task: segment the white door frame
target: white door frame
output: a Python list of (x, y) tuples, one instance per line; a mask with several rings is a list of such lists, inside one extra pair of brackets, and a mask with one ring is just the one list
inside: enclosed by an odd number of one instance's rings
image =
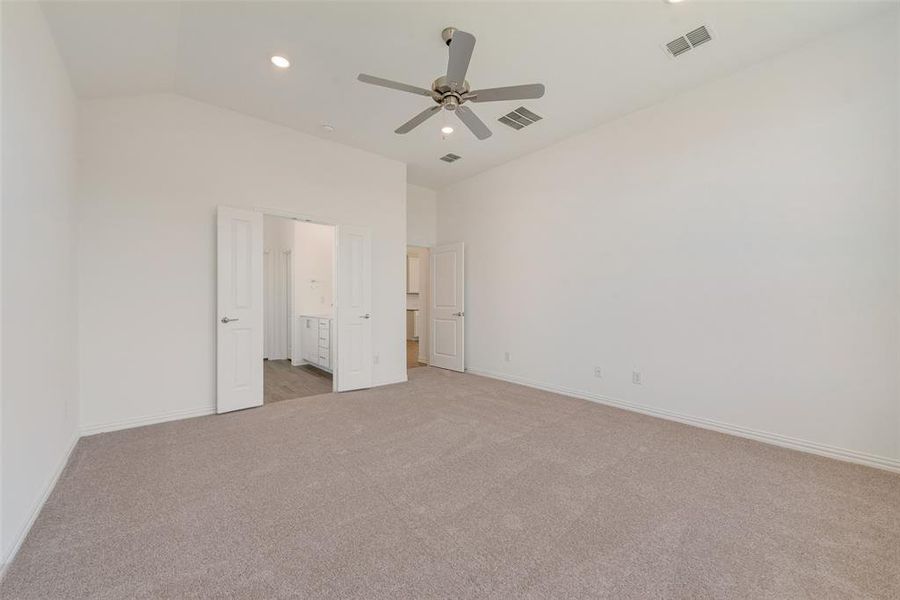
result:
[[(338, 299), (337, 292), (338, 263), (337, 258), (339, 249), (338, 244), (339, 240), (337, 234), (338, 224), (327, 220), (288, 210), (256, 207), (246, 209), (270, 216), (284, 218), (296, 221), (330, 226), (335, 228), (335, 232), (333, 244), (332, 273), (332, 291), (333, 305), (337, 306)], [(332, 381), (332, 391), (337, 392), (338, 367), (336, 359), (332, 365), (333, 376)], [(338, 311), (332, 311), (333, 330), (336, 330), (338, 325)], [(337, 357), (339, 351), (336, 339), (332, 339), (333, 349), (333, 356)], [(290, 328), (293, 332), (293, 322)], [(260, 361), (264, 359), (259, 356)], [(296, 283), (292, 281), (292, 286)]]

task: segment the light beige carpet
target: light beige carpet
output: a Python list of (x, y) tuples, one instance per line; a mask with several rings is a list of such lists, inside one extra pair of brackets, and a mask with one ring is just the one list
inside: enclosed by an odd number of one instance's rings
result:
[(479, 377), (423, 368), (410, 371), (411, 382), (362, 392), (283, 401), (252, 410), (98, 435), (83, 439), (0, 588), (3, 600), (18, 598), (580, 598), (900, 598), (900, 476), (783, 449)]

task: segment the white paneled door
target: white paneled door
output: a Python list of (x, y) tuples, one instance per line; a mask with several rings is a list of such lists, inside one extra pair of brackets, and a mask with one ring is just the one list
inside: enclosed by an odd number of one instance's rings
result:
[(219, 206), (217, 220), (217, 412), (222, 413), (262, 405), (263, 401), (263, 214), (253, 211)]
[(371, 235), (369, 229), (347, 226), (337, 226), (337, 318), (336, 373), (337, 391), (346, 391), (371, 387), (373, 374), (372, 329), (371, 298), (372, 294), (372, 260)]
[(463, 243), (435, 247), (431, 252), (431, 312), (430, 336), (431, 340), (431, 366), (463, 372), (464, 368), (464, 249)]

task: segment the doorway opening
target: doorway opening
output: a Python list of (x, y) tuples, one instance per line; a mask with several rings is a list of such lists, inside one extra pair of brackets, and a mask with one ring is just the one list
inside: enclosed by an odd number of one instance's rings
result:
[(335, 364), (334, 345), (335, 330), (334, 319), (335, 227), (266, 214), (263, 219), (263, 314), (264, 336), (263, 374), (264, 404), (333, 392)]
[[(372, 351), (372, 232), (368, 227), (325, 223), (287, 211), (218, 206), (216, 220), (216, 412), (223, 413), (264, 405), (265, 330), (264, 273), (264, 216), (282, 217), (293, 223), (324, 225), (331, 234), (331, 254), (317, 255), (298, 244), (311, 235), (297, 235), (290, 249), (291, 284), (284, 283), (296, 293), (309, 292), (314, 302), (317, 294), (319, 306), (287, 303), (287, 294), (281, 294), (285, 309), (270, 313), (277, 319), (284, 317), (284, 336), (291, 341), (290, 360), (292, 367), (308, 366), (330, 374), (332, 381), (331, 391), (349, 391), (372, 387), (375, 357)], [(318, 277), (300, 271), (306, 259), (318, 255), (317, 265), (326, 276)], [(330, 272), (330, 284), (324, 279)]]
[(407, 369), (429, 365), (429, 317), (429, 269), (430, 251), (428, 247), (408, 246), (406, 258), (406, 333)]

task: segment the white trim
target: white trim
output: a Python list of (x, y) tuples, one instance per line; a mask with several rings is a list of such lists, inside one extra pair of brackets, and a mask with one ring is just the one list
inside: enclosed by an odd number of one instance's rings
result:
[(33, 507), (29, 518), (19, 532), (15, 541), (8, 555), (3, 558), (2, 564), (0, 564), (0, 581), (5, 574), (8, 567), (12, 562), (31, 529), (42, 509), (46, 501), (55, 487), (59, 478), (67, 465), (80, 436), (76, 433), (72, 438), (61, 460), (58, 464), (51, 478), (47, 483), (40, 496)]
[(87, 436), (99, 433), (115, 431), (177, 420), (210, 415), (215, 414), (215, 406), (208, 406), (196, 408), (176, 410), (149, 416), (133, 418), (99, 424), (89, 425), (81, 427), (81, 436)]
[(631, 411), (754, 440), (774, 445), (843, 461), (855, 463), (897, 473), (900, 473), (900, 459), (869, 454), (774, 433), (757, 430), (643, 405), (588, 392), (540, 383), (523, 378), (476, 369), (467, 369), (467, 373), (504, 381), (576, 398), (616, 407)]
[(363, 388), (366, 389), (371, 389), (379, 387), (392, 385), (404, 383), (408, 383), (409, 379), (407, 375), (402, 378), (390, 381), (377, 382), (377, 383), (373, 382), (372, 388)]

